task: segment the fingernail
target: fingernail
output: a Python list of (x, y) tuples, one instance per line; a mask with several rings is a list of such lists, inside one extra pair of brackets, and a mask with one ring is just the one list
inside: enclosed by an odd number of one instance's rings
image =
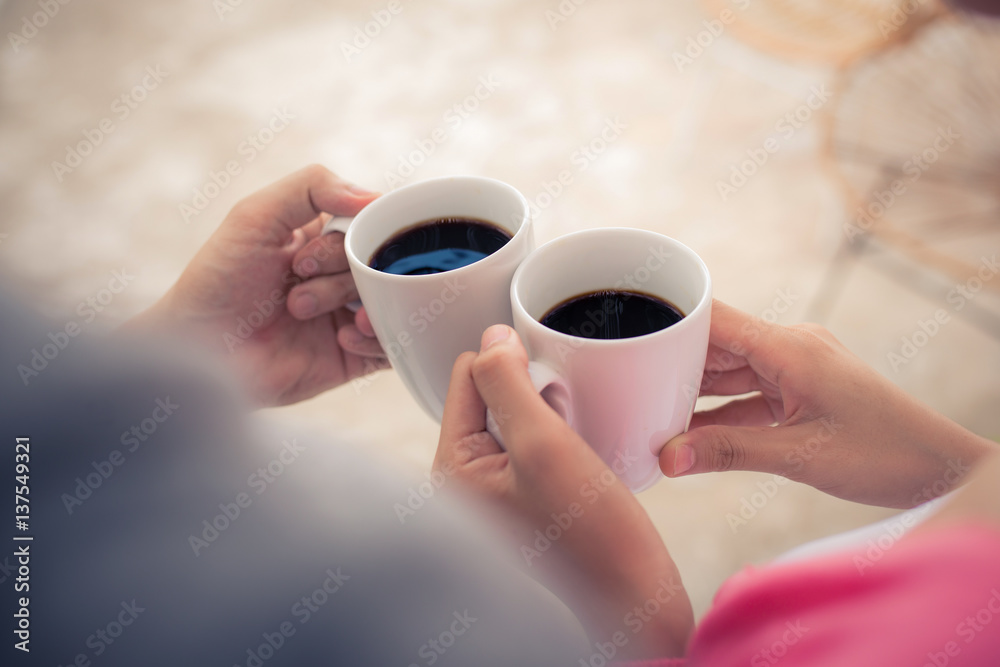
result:
[(485, 351), (494, 345), (509, 338), (511, 329), (505, 325), (493, 325), (486, 330), (483, 335), (481, 345), (481, 351)]
[(675, 452), (673, 469), (674, 475), (680, 475), (691, 469), (695, 462), (695, 453), (693, 449), (690, 445), (680, 445)]
[(308, 294), (299, 297), (296, 301), (299, 312), (301, 317), (312, 317), (318, 312), (318, 301), (315, 296)]
[(352, 184), (347, 184), (347, 190), (356, 195), (361, 196), (368, 196), (377, 195), (381, 193), (368, 190), (360, 186)]

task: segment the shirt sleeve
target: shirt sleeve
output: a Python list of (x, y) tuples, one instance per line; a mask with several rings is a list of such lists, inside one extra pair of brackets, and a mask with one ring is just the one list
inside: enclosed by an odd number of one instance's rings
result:
[(955, 667), (995, 664), (1000, 652), (1000, 531), (996, 527), (972, 523), (917, 532), (900, 539), (887, 532), (860, 548), (811, 560), (759, 568), (748, 568), (728, 580), (720, 589), (711, 608), (691, 638), (686, 659), (620, 663), (621, 667), (741, 666), (760, 667), (818, 667), (908, 665), (927, 665)]

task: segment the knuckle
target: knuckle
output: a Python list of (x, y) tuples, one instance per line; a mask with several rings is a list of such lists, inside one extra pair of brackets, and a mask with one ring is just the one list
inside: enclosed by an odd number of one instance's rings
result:
[(477, 366), (485, 373), (496, 373), (501, 371), (511, 362), (514, 355), (512, 350), (507, 345), (497, 345), (481, 352), (477, 356)]
[(815, 323), (803, 323), (790, 328), (794, 331), (795, 341), (799, 347), (809, 354), (826, 353), (836, 346), (841, 345), (836, 338), (830, 331), (823, 326)]
[(467, 351), (459, 355), (453, 365), (453, 377), (458, 377), (463, 374), (467, 374), (472, 366), (477, 356), (475, 352)]
[(335, 255), (344, 253), (345, 242), (345, 234), (338, 232), (336, 233), (329, 233), (319, 237), (319, 243), (329, 252)]
[(465, 351), (458, 356), (455, 363), (460, 363), (464, 366), (471, 365), (478, 356), (477, 352), (469, 351)]
[(801, 332), (826, 340), (832, 337), (832, 334), (823, 326), (817, 323), (811, 322), (805, 322), (792, 326)]
[(711, 451), (711, 459), (712, 469), (716, 471), (744, 470), (747, 455), (745, 446), (730, 429), (720, 428), (717, 432)]
[(497, 346), (477, 355), (473, 363), (472, 368), (473, 376), (477, 382), (484, 382), (493, 383), (501, 374), (508, 361), (501, 346)]
[(523, 348), (507, 345), (496, 345), (483, 352), (479, 353), (473, 364), (472, 371), (476, 384), (482, 388), (488, 388), (503, 384), (514, 379), (518, 372), (523, 373), (527, 376), (527, 356)]
[(326, 167), (318, 163), (313, 163), (308, 165), (303, 169), (303, 173), (310, 179), (315, 179), (320, 180), (332, 178), (336, 178), (336, 175)]

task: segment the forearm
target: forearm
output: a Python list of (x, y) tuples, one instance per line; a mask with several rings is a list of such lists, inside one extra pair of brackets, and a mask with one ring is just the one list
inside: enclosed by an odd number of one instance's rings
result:
[(923, 454), (913, 460), (923, 462), (909, 477), (909, 488), (900, 503), (900, 508), (911, 508), (945, 494), (965, 483), (968, 474), (994, 454), (1000, 452), (1000, 447), (997, 443), (974, 433), (910, 396), (903, 394), (905, 401), (904, 413), (894, 426), (896, 430), (895, 437), (908, 439), (903, 444), (918, 450)]
[[(566, 563), (578, 574), (579, 581), (560, 577), (556, 579), (557, 593), (575, 613), (587, 632), (592, 647), (613, 645), (617, 660), (682, 656), (694, 626), (693, 610), (679, 572), (670, 554), (646, 516), (632, 516), (625, 523), (639, 523), (614, 534), (602, 535), (598, 528), (588, 533), (587, 540), (614, 545), (596, 552), (591, 544), (576, 544), (572, 526), (561, 538)], [(617, 528), (621, 528), (622, 520), (619, 516)], [(559, 568), (565, 571), (565, 564), (559, 564)]]

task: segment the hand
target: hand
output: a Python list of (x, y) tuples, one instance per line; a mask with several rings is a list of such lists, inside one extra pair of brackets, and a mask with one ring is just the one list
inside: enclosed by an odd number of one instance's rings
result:
[[(513, 329), (498, 324), (484, 333), (481, 353), (464, 353), (455, 363), (446, 403), (434, 469), (461, 482), (520, 518), (514, 539), (531, 570), (564, 574), (550, 582), (596, 640), (604, 643), (618, 630), (629, 640), (616, 659), (682, 655), (693, 623), (692, 609), (676, 568), (658, 533), (637, 500), (593, 451), (542, 399), (533, 387), (527, 371), (528, 355)], [(487, 405), (497, 417), (507, 452), (484, 430)], [(568, 571), (578, 575), (577, 586), (565, 578)], [(581, 592), (590, 588), (596, 597)]]
[(189, 338), (225, 354), (259, 406), (283, 405), (301, 400), (388, 365), (363, 309), (356, 316), (343, 306), (359, 298), (348, 267), (341, 233), (320, 236), (325, 214), (352, 216), (378, 196), (347, 183), (323, 167), (310, 166), (240, 201), (193, 259), (174, 286), (155, 306), (126, 325), (131, 329), (142, 328)]
[(750, 470), (779, 474), (844, 499), (895, 508), (910, 508), (952, 489), (983, 456), (996, 449), (995, 444), (969, 432), (905, 393), (852, 354), (825, 329), (812, 323), (788, 327), (767, 323), (717, 301), (713, 305), (710, 345), (701, 395), (723, 396), (754, 394), (694, 415), (689, 432), (672, 439), (660, 453), (660, 467), (667, 476), (726, 470)]

